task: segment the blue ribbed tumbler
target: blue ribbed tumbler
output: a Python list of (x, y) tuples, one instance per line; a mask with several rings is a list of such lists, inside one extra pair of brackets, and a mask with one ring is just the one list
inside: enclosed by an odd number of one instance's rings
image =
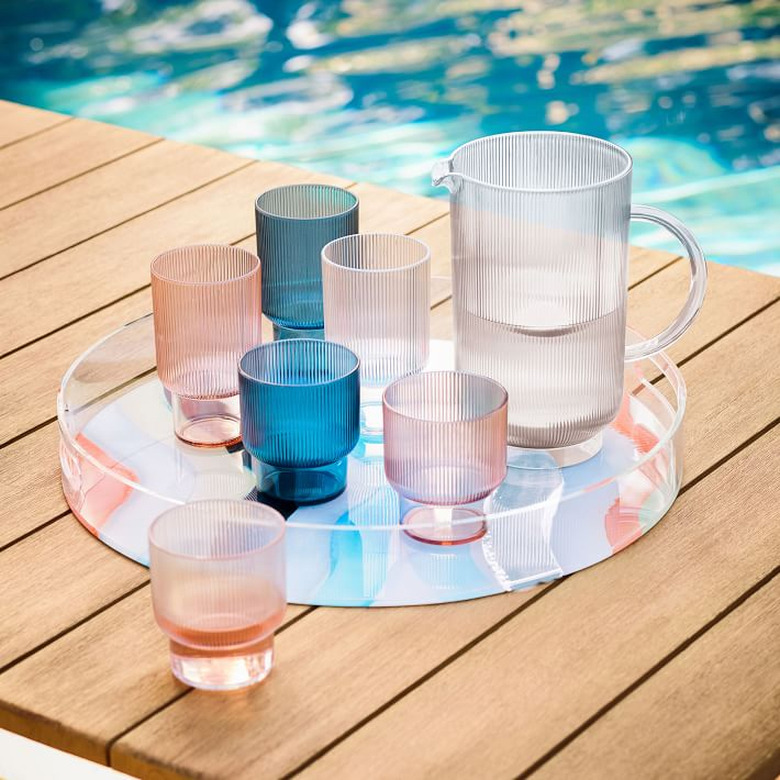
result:
[(259, 493), (300, 504), (313, 504), (328, 500), (340, 494), (346, 488), (347, 456), (357, 443), (359, 435), (359, 359), (349, 348), (331, 342), (303, 338), (277, 341), (254, 348), (245, 354), (239, 364), (239, 382), (243, 444), (252, 456)]
[(332, 240), (358, 232), (358, 198), (350, 192), (335, 186), (319, 184), (297, 184), (278, 187), (267, 191), (257, 198), (255, 205), (258, 255), (262, 265), (262, 312), (273, 322), (275, 339), (306, 337), (323, 338), (323, 307), (321, 261), (320, 255), (324, 246)]

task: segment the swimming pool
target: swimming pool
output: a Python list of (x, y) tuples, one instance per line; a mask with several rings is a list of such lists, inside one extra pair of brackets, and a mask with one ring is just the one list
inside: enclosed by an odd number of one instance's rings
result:
[[(780, 10), (775, 0), (721, 3), (714, 0), (398, 0), (289, 0), (39, 0), (0, 4), (0, 97), (261, 157), (425, 194), (440, 194), (430, 186), (431, 163), (465, 141), (486, 134), (520, 129), (551, 128), (605, 136), (625, 146), (635, 158), (634, 200), (666, 207), (691, 226), (711, 259), (780, 275)], [(638, 228), (631, 238), (646, 245), (676, 250), (662, 232)]]

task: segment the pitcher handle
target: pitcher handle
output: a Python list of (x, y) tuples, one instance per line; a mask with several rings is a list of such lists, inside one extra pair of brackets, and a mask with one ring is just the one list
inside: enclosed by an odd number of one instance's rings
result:
[(707, 267), (702, 249), (689, 229), (677, 218), (665, 211), (654, 207), (642, 205), (632, 205), (630, 218), (657, 224), (665, 228), (677, 238), (684, 248), (688, 256), (691, 275), (688, 298), (677, 318), (659, 334), (652, 338), (626, 347), (625, 360), (629, 362), (652, 356), (669, 346), (680, 338), (693, 322), (703, 303), (707, 282)]

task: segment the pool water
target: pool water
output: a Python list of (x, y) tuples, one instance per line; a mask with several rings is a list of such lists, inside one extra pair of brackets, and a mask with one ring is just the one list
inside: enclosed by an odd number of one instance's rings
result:
[[(780, 5), (774, 0), (732, 2), (673, 0), (343, 0), (339, 2), (288, 0), (38, 0), (0, 3), (0, 97), (267, 159), (273, 159), (417, 193), (444, 196), (430, 185), (431, 164), (465, 141), (490, 133), (545, 128), (587, 133), (613, 139), (634, 155), (634, 200), (670, 209), (695, 231), (710, 259), (780, 275)], [(637, 228), (631, 238), (646, 245), (677, 250), (662, 231)]]

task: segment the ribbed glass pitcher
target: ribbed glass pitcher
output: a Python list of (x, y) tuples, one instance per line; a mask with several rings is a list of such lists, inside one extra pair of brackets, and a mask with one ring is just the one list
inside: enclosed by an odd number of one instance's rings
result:
[[(647, 357), (674, 343), (691, 324), (701, 306), (706, 288), (706, 265), (702, 251), (690, 231), (674, 217), (659, 209), (631, 204), (632, 157), (617, 145), (594, 137), (560, 132), (520, 132), (486, 137), (467, 143), (433, 167), (433, 182), (450, 190), (456, 363), (458, 369), (483, 374), (505, 385), (509, 395), (509, 443), (518, 447), (551, 450), (561, 465), (582, 461), (600, 450), (602, 431), (617, 415), (623, 390), (624, 361)], [(654, 222), (668, 229), (682, 244), (690, 259), (691, 283), (688, 299), (678, 318), (654, 338), (626, 347), (628, 235), (630, 218)]]

